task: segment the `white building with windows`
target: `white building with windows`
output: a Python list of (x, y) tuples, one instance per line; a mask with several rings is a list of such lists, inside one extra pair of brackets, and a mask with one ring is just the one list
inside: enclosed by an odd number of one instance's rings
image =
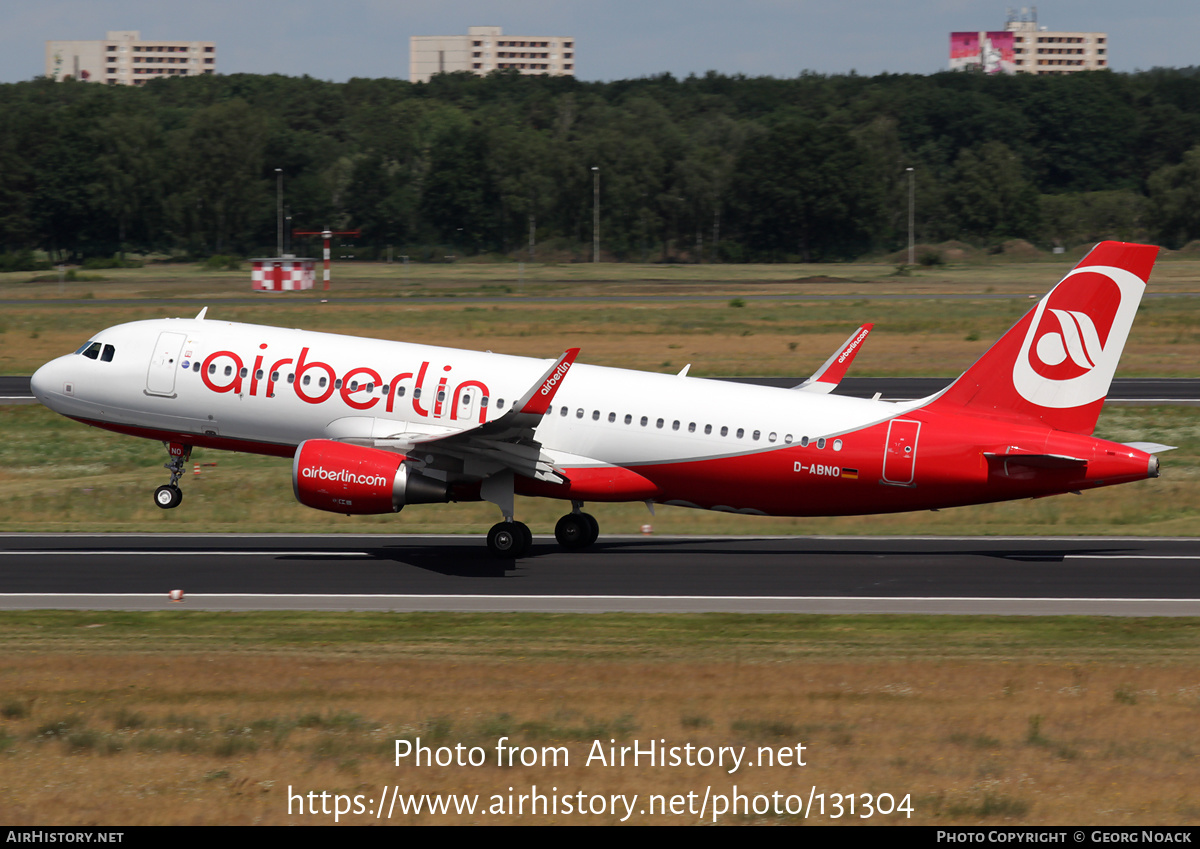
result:
[(415, 36), (410, 38), (410, 82), (426, 82), (436, 73), (465, 71), (484, 76), (495, 70), (515, 70), (524, 75), (575, 75), (575, 38), (568, 36), (530, 36), (504, 35), (500, 26), (468, 27), (468, 34), (464, 36)]
[(1049, 31), (1045, 28), (1039, 28), (1035, 17), (1031, 20), (1008, 20), (1004, 31), (1011, 33), (1013, 38), (1013, 59), (1016, 72), (1042, 75), (1071, 73), (1092, 70), (1108, 69), (1107, 32)]
[(190, 76), (215, 73), (215, 43), (204, 41), (142, 41), (139, 31), (108, 31), (105, 40), (91, 41), (47, 41), (45, 75), (57, 81), (71, 79), (117, 85), (142, 85), (149, 80), (168, 76)]

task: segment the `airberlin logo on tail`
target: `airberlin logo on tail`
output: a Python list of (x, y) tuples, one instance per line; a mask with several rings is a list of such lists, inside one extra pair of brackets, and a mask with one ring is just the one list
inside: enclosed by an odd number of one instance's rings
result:
[[(1104, 354), (1104, 340), (1101, 340), (1091, 316), (1082, 311), (1047, 308), (1049, 316), (1045, 316), (1040, 326), (1030, 361), (1035, 371), (1047, 378), (1060, 380), (1079, 376), (1095, 368)], [(1111, 328), (1111, 316), (1106, 331)]]
[(1107, 393), (1145, 285), (1137, 276), (1123, 269), (1103, 265), (1075, 269), (1039, 303), (1013, 368), (1013, 385), (1024, 399), (1039, 406), (1051, 408), (1074, 408), (1102, 399)]

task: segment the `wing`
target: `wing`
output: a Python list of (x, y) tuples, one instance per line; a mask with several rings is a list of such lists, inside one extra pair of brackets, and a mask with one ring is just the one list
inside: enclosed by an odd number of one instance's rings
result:
[(873, 322), (859, 327), (810, 378), (791, 389), (827, 394), (835, 388), (844, 376), (862, 344), (873, 328)]
[(451, 429), (443, 426), (404, 422), (400, 432), (388, 432), (403, 423), (365, 417), (352, 417), (336, 420), (325, 430), (328, 438), (402, 453), (411, 465), (424, 472), (440, 472), (448, 478), (479, 480), (505, 470), (531, 478), (560, 484), (566, 480), (555, 468), (549, 457), (543, 453), (535, 433), (581, 349), (573, 348), (566, 351), (522, 397), (504, 415), (466, 429)]

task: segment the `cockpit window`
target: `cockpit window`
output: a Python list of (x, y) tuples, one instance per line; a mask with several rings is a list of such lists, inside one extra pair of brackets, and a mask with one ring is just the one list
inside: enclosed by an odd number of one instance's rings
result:
[(89, 341), (79, 348), (75, 353), (80, 354), (92, 360), (99, 360), (103, 362), (111, 362), (115, 354), (115, 347), (111, 344), (103, 344), (98, 341)]

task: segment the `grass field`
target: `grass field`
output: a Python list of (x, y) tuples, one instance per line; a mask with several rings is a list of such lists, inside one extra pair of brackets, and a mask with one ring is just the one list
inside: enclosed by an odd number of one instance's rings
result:
[[(1195, 725), (1200, 703), (1200, 629), (1194, 620), (948, 617), (371, 614), (199, 614), (184, 606), (162, 613), (3, 613), (0, 620), (0, 821), (9, 824), (298, 824), (331, 822), (333, 816), (288, 813), (289, 793), (323, 792), (375, 799), (383, 792), (479, 794), (482, 806), (531, 792), (678, 796), (716, 794), (827, 796), (817, 823), (1191, 825), (1200, 821)], [(350, 301), (321, 304), (319, 295), (249, 300), (247, 272), (214, 274), (179, 266), (104, 273), (105, 281), (30, 284), (27, 275), (1, 275), (0, 372), (26, 374), (108, 325), (139, 318), (193, 314), (204, 298), (247, 300), (213, 306), (209, 316), (546, 356), (579, 343), (586, 362), (698, 374), (808, 374), (859, 322), (878, 322), (852, 373), (955, 376), (1030, 306), (1027, 298), (938, 300), (944, 294), (1043, 293), (1071, 265), (1061, 260), (946, 267), (897, 278), (886, 265), (787, 267), (543, 266), (517, 281), (515, 266), (356, 267), (336, 285)], [(465, 532), (482, 534), (496, 518), (492, 505), (417, 506), (396, 517), (339, 517), (295, 504), (286, 460), (197, 451), (193, 461), (217, 464), (184, 479), (184, 508), (160, 512), (149, 495), (166, 477), (162, 446), (83, 427), (37, 406), (0, 407), (0, 530)], [(640, 504), (595, 507), (605, 533), (632, 533), (649, 521), (657, 533), (807, 533), (1148, 534), (1200, 536), (1200, 433), (1191, 407), (1114, 407), (1102, 414), (1097, 435), (1120, 441), (1147, 440), (1181, 446), (1163, 457), (1162, 479), (1085, 494), (931, 513), (829, 520), (763, 519), (660, 507), (652, 519)], [(1150, 290), (1178, 296), (1144, 301), (1119, 375), (1195, 376), (1200, 348), (1199, 315), (1200, 262), (1166, 259), (1157, 267)], [(805, 746), (806, 766), (740, 768), (587, 765), (593, 744), (743, 747), (753, 756)], [(501, 736), (520, 746), (566, 748), (570, 766), (395, 767), (396, 739), (479, 748), (490, 754)], [(393, 815), (391, 822), (588, 824), (620, 821), (609, 810), (597, 815)], [(517, 512), (538, 533), (549, 533), (561, 504), (521, 498)], [(914, 814), (861, 817), (863, 793), (908, 798)], [(708, 814), (632, 814), (631, 822), (673, 824), (713, 822)], [(794, 814), (721, 814), (717, 823), (802, 823)], [(832, 819), (836, 794), (857, 794), (857, 815)], [(679, 295), (677, 302), (611, 301), (630, 295)], [(182, 299), (180, 306), (138, 305), (129, 298)], [(924, 294), (932, 300), (872, 300), (884, 293)], [(534, 301), (560, 294), (585, 295), (587, 302)], [(848, 301), (808, 300), (820, 293), (848, 294)]]
[[(402, 266), (362, 265), (349, 266), (333, 292), (340, 300), (321, 304), (322, 292), (281, 295), (251, 294), (247, 272), (200, 272), (191, 267), (163, 266), (104, 272), (109, 281), (65, 284), (61, 296), (77, 300), (61, 305), (58, 284), (29, 284), (29, 275), (0, 274), (0, 300), (12, 299), (0, 318), (0, 373), (25, 375), (50, 358), (75, 349), (95, 330), (125, 321), (191, 314), (211, 298), (210, 317), (545, 357), (579, 344), (584, 363), (674, 372), (691, 362), (694, 375), (808, 375), (860, 322), (875, 321), (878, 327), (854, 365), (857, 375), (956, 375), (1030, 307), (1026, 299), (937, 300), (939, 295), (1043, 294), (1070, 268), (1070, 260), (1059, 260), (942, 267), (899, 278), (888, 265), (756, 266), (656, 266), (589, 264), (533, 268), (523, 290), (512, 286), (513, 264), (414, 266), (406, 282)], [(1145, 301), (1123, 358), (1121, 375), (1191, 375), (1200, 353), (1200, 297), (1155, 297)], [(1161, 260), (1149, 288), (1156, 296), (1200, 292), (1200, 260)], [(871, 300), (884, 294), (918, 295), (932, 300)], [(148, 300), (187, 300), (187, 305), (138, 304)], [(624, 296), (659, 297), (667, 300), (615, 301)], [(812, 296), (832, 294), (845, 300), (811, 300)], [(353, 303), (359, 297), (378, 299), (374, 303)], [(552, 300), (559, 295), (592, 300)]]
[[(196, 614), (180, 610), (157, 614), (27, 612), (0, 617), (4, 691), (0, 696), (0, 819), (7, 823), (292, 824), (332, 822), (333, 817), (288, 811), (288, 790), (377, 798), (389, 786), (414, 794), (478, 794), (484, 806), (513, 794), (639, 794), (637, 809), (645, 812), (652, 794), (697, 798), (677, 816), (634, 812), (630, 823), (800, 823), (803, 818), (783, 812), (697, 813), (703, 793), (808, 797), (810, 786), (826, 796), (825, 813), (814, 810), (811, 823), (1032, 824), (1144, 825), (1198, 822), (1196, 714), (1200, 707), (1200, 632), (1195, 621), (1062, 618), (387, 614)], [(588, 765), (599, 746), (745, 747), (747, 763), (786, 750), (806, 765), (710, 766)], [(615, 824), (622, 814), (534, 815), (393, 813), (390, 823)], [(478, 767), (395, 765), (397, 739), (431, 747), (478, 747), (487, 761)], [(511, 746), (566, 750), (557, 764), (495, 765), (495, 746), (503, 736)], [(863, 793), (907, 798), (914, 812), (862, 818)], [(834, 793), (857, 795), (857, 815), (834, 818)]]

